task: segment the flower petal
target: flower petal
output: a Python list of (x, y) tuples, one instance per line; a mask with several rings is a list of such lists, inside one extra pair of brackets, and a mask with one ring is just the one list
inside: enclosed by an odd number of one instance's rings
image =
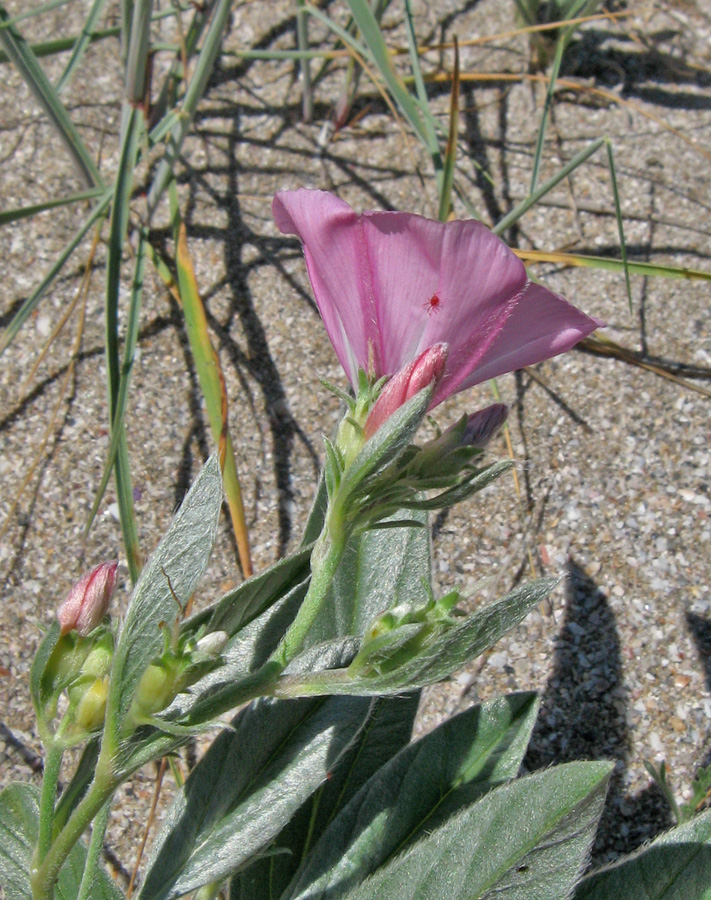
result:
[(373, 351), (378, 356), (380, 346), (370, 274), (360, 219), (346, 203), (329, 192), (303, 190), (278, 192), (274, 197), (272, 208), (276, 224), (283, 233), (297, 235), (303, 243), (308, 272), (318, 307), (328, 334), (341, 364), (355, 388), (359, 367), (368, 370), (369, 340), (373, 345)]
[(376, 213), (362, 214), (381, 341), (381, 374), (392, 374), (430, 346), (443, 341), (456, 349), (459, 344), (479, 341), (491, 327), (491, 319), (500, 313), (502, 304), (521, 291), (526, 283), (525, 267), (501, 240), (480, 223), (472, 220), (443, 223), (406, 213)]
[(447, 375), (437, 390), (434, 400), (439, 402), (453, 392), (462, 390), (492, 378), (539, 362), (565, 352), (604, 323), (583, 313), (560, 296), (537, 284), (529, 283), (521, 294), (510, 303), (502, 314), (482, 353), (466, 358), (465, 348), (451, 348), (448, 368), (451, 381), (447, 382)]

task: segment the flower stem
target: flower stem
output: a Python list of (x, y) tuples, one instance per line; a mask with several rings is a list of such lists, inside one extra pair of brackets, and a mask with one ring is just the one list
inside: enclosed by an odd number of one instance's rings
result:
[(43, 859), (49, 849), (51, 842), (58, 780), (63, 754), (63, 749), (50, 739), (45, 745), (47, 749), (44, 767), (39, 813), (39, 830), (38, 841), (34, 857), (36, 861)]
[(91, 894), (96, 881), (96, 870), (100, 860), (110, 809), (110, 804), (108, 800), (101, 809), (93, 822), (90, 842), (77, 900), (91, 900)]
[(73, 847), (104, 804), (108, 801), (118, 785), (118, 781), (101, 776), (97, 768), (97, 773), (90, 789), (74, 810), (40, 862), (40, 855), (37, 856), (37, 864), (33, 864), (30, 874), (33, 900), (52, 900), (54, 893), (54, 885), (61, 869)]

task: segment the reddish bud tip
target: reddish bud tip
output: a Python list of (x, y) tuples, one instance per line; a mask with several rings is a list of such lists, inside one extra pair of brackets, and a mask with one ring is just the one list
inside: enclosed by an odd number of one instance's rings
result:
[(115, 586), (118, 566), (118, 561), (102, 563), (83, 576), (73, 587), (58, 609), (57, 614), (63, 635), (75, 629), (80, 636), (85, 637), (101, 622), (105, 615)]
[(446, 343), (438, 343), (427, 349), (418, 357), (394, 375), (386, 385), (372, 409), (365, 424), (365, 438), (371, 437), (386, 420), (407, 401), (433, 382), (438, 382), (443, 376), (449, 348)]

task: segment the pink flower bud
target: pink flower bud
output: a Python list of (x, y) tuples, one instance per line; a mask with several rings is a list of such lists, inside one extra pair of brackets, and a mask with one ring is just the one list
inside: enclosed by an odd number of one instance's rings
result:
[(408, 400), (433, 382), (439, 382), (444, 373), (449, 347), (444, 343), (438, 343), (429, 348), (393, 376), (387, 383), (366, 420), (365, 429), (365, 437), (370, 438), (388, 418)]
[(73, 587), (57, 611), (57, 616), (61, 626), (61, 633), (65, 634), (73, 630), (83, 637), (87, 635), (99, 624), (106, 614), (116, 581), (118, 561), (100, 564), (81, 578)]

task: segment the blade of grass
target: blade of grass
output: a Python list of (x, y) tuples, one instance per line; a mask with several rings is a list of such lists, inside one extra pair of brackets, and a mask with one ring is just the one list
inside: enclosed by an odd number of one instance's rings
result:
[[(301, 58), (300, 65), (300, 70), (302, 82), (302, 117), (304, 122), (310, 122), (313, 116), (313, 96), (310, 63), (309, 58), (306, 56)], [(308, 15), (304, 7), (304, 0), (298, 0), (298, 7), (296, 15), (296, 27), (298, 47), (301, 52), (308, 51), (309, 44), (308, 31)]]
[(132, 106), (142, 105), (145, 101), (146, 88), (148, 73), (148, 58), (150, 42), (150, 33), (153, 4), (152, 0), (135, 0), (131, 26), (125, 81), (126, 98)]
[(96, 33), (96, 26), (105, 6), (106, 0), (94, 0), (81, 32), (74, 43), (71, 56), (56, 85), (56, 90), (59, 95), (68, 84), (83, 58), (87, 48), (94, 38)]
[(630, 314), (633, 312), (633, 304), (627, 255), (623, 221), (622, 215), (613, 152), (612, 141), (607, 137), (606, 143), (610, 175), (613, 193), (620, 245), (620, 253), (624, 271), (627, 296)]
[(24, 302), (7, 327), (0, 338), (0, 356), (5, 351), (29, 316), (33, 312), (47, 288), (52, 282), (95, 222), (105, 216), (111, 199), (111, 192), (107, 190), (73, 237), (60, 253), (40, 284)]
[(0, 226), (26, 218), (51, 209), (90, 199), (94, 199), (102, 194), (102, 188), (93, 188), (64, 197), (56, 198), (40, 203), (14, 209), (0, 211)]
[(421, 68), (411, 6), (411, 0), (405, 0), (405, 22), (408, 41), (408, 48), (416, 93), (423, 119), (423, 126), (427, 134), (427, 140), (426, 145), (430, 153), (435, 174), (438, 196), (441, 197), (443, 192), (444, 166), (439, 147), (436, 124), (429, 106), (429, 101)]
[[(545, 262), (570, 266), (598, 269), (622, 273), (625, 269), (625, 265), (621, 259), (592, 256), (553, 251), (526, 250), (513, 248), (513, 252), (523, 260), (533, 263), (538, 262)], [(627, 271), (631, 274), (648, 277), (655, 276), (693, 280), (711, 281), (711, 272), (695, 269), (643, 262), (627, 261)]]
[(454, 68), (450, 107), (449, 134), (445, 153), (443, 175), (439, 201), (438, 219), (446, 223), (452, 206), (451, 198), (456, 158), (459, 116), (459, 54), (458, 45), (455, 37), (454, 45), (455, 51)]
[(0, 29), (10, 27), (26, 19), (39, 16), (56, 8), (69, 4), (72, 0), (50, 0), (50, 2), (45, 3), (7, 19), (6, 21), (0, 24)]
[(177, 278), (187, 333), (214, 440), (218, 443), (225, 495), (230, 513), (239, 555), (241, 569), (245, 578), (252, 574), (249, 543), (241, 490), (228, 423), (228, 403), (224, 377), (218, 357), (209, 335), (208, 325), (188, 247), (186, 228), (179, 214), (175, 189), (171, 185), (171, 205), (176, 247)]
[(373, 61), (390, 92), (408, 121), (430, 152), (434, 149), (429, 146), (429, 135), (424, 125), (420, 111), (412, 96), (393, 67), (392, 59), (375, 16), (366, 0), (347, 0), (349, 8), (360, 30), (363, 40), (368, 48)]
[[(23, 79), (47, 115), (66, 149), (86, 187), (103, 187), (103, 180), (89, 152), (60, 99), (26, 41), (15, 27), (6, 25), (0, 32), (0, 39), (5, 51), (20, 73)], [(4, 8), (0, 6), (0, 24), (7, 23), (9, 17)]]
[(533, 192), (493, 227), (494, 234), (501, 234), (515, 222), (543, 196), (565, 178), (576, 168), (593, 155), (605, 143), (605, 137), (600, 137), (577, 154), (551, 178)]
[(133, 583), (137, 580), (141, 566), (124, 423), (119, 416), (118, 402), (121, 378), (119, 360), (118, 308), (122, 257), (128, 230), (129, 207), (133, 186), (134, 173), (144, 122), (142, 112), (125, 103), (123, 111), (121, 148), (114, 188), (107, 253), (105, 319), (105, 345), (111, 440), (114, 441), (114, 430), (119, 433), (114, 469), (120, 518), (130, 575)]
[(192, 124), (198, 103), (203, 96), (214, 67), (231, 9), (231, 0), (217, 0), (207, 32), (196, 62), (195, 68), (180, 109), (180, 114), (171, 130), (164, 156), (159, 163), (147, 198), (148, 220), (150, 220), (172, 176), (174, 166), (179, 156), (185, 136)]
[(545, 139), (548, 118), (554, 95), (556, 82), (559, 72), (566, 43), (564, 39), (567, 31), (558, 38), (553, 64), (540, 122), (533, 164), (529, 193), (533, 194), (535, 192)]
[[(125, 417), (131, 373), (134, 361), (138, 334), (145, 270), (146, 249), (148, 245), (147, 229), (140, 228), (134, 266), (134, 270), (124, 344), (123, 362), (119, 378), (114, 421), (121, 425), (125, 421)], [(96, 492), (84, 531), (84, 536), (88, 535), (102, 500), (115, 464), (123, 431), (121, 427), (112, 428), (110, 444), (100, 484)]]

